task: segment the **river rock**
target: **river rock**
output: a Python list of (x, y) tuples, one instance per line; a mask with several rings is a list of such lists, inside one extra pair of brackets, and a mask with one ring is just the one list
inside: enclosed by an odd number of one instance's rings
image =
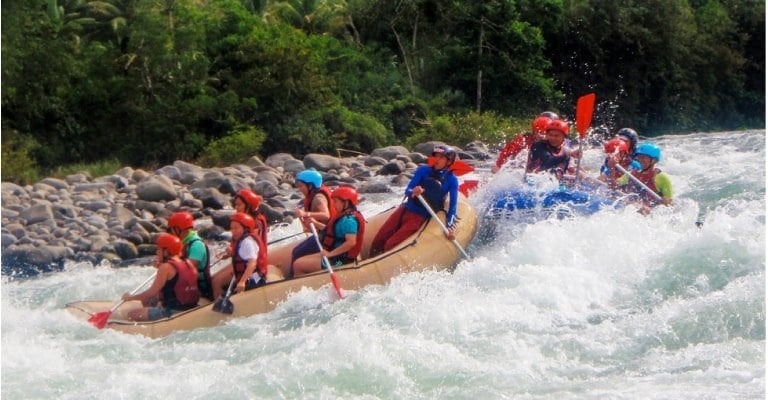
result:
[(120, 258), (124, 260), (133, 259), (138, 256), (138, 251), (135, 245), (129, 241), (121, 239), (114, 241), (113, 245), (115, 252)]
[(48, 177), (50, 178), (45, 178), (39, 182), (46, 184), (59, 190), (61, 189), (66, 190), (70, 189), (70, 185), (65, 181), (61, 179), (54, 178)]
[(176, 199), (177, 194), (172, 182), (167, 177), (160, 175), (149, 175), (139, 182), (136, 188), (136, 195), (142, 200), (154, 202), (159, 201), (167, 201)]
[(21, 212), (20, 217), (25, 220), (27, 225), (30, 225), (42, 222), (49, 219), (53, 219), (53, 212), (52, 208), (50, 204), (39, 204), (30, 207)]
[(275, 168), (283, 167), (287, 160), (296, 160), (292, 155), (285, 153), (278, 153), (270, 156), (264, 161), (266, 165), (270, 167)]
[(371, 154), (372, 157), (378, 157), (382, 158), (386, 160), (391, 160), (395, 158), (399, 155), (409, 155), (409, 150), (402, 146), (389, 146), (387, 147), (379, 148), (374, 150)]
[(394, 160), (389, 162), (380, 169), (379, 172), (380, 175), (396, 175), (400, 174), (405, 171), (406, 167), (405, 163), (400, 160)]
[(328, 155), (314, 153), (308, 154), (303, 158), (303, 163), (306, 169), (315, 169), (319, 171), (328, 171), (332, 169), (340, 169), (342, 166), (341, 160), (335, 157)]

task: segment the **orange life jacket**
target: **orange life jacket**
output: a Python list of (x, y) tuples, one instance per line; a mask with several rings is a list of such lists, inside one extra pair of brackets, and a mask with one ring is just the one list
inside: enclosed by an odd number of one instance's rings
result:
[(353, 216), (358, 221), (358, 229), (356, 237), (356, 243), (353, 248), (347, 251), (346, 257), (352, 259), (356, 259), (361, 252), (365, 229), (365, 220), (361, 213), (353, 207), (350, 210), (343, 214), (339, 214), (333, 217), (326, 226), (323, 233), (322, 242), (323, 247), (327, 250), (332, 250), (332, 247), (336, 240), (335, 231), (335, 224), (342, 218), (349, 215)]

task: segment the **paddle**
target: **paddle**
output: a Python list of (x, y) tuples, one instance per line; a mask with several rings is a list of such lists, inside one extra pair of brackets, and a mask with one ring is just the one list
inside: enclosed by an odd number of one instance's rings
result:
[(579, 137), (578, 141), (580, 150), (582, 150), (582, 153), (577, 162), (575, 177), (577, 183), (579, 179), (579, 172), (581, 160), (583, 157), (583, 140), (585, 137), (590, 126), (593, 114), (595, 98), (595, 93), (589, 93), (578, 98), (577, 102), (576, 119), (576, 125)]
[(234, 305), (229, 299), (232, 292), (232, 288), (235, 282), (235, 277), (234, 274), (230, 281), (227, 291), (224, 296), (216, 301), (213, 306), (214, 311), (223, 313), (228, 314), (232, 314), (234, 310)]
[[(111, 314), (125, 302), (124, 300), (120, 300), (109, 310), (96, 313), (91, 316), (87, 321), (99, 329), (103, 329), (107, 324)], [(155, 278), (157, 272), (155, 272), (147, 279), (129, 293), (133, 295), (137, 292), (143, 287)]]
[[(437, 221), (440, 226), (445, 234), (448, 234), (448, 229), (438, 217), (423, 197), (420, 195), (417, 197), (422, 204), (427, 210), (435, 221)], [(455, 238), (451, 241), (465, 259), (470, 259), (469, 255), (465, 252), (461, 245), (460, 245)]]
[[(330, 276), (333, 285), (340, 299), (344, 299), (345, 296), (336, 276), (333, 271), (331, 264), (326, 256), (322, 255), (322, 261), (325, 265)], [(323, 248), (319, 240), (316, 229), (313, 223), (310, 223), (309, 226), (312, 234), (319, 250), (322, 252)]]
[(662, 201), (662, 197), (655, 192), (634, 176), (618, 163), (614, 166), (620, 171), (631, 179), (643, 189), (653, 196), (653, 198), (658, 201)]

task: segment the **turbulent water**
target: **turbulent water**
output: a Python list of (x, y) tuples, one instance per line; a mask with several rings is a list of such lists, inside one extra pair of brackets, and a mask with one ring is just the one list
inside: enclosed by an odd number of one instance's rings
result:
[[(592, 216), (542, 220), (526, 224), (505, 223), (494, 240), (470, 245), (471, 260), (460, 263), (455, 271), (404, 274), (386, 286), (372, 286), (348, 295), (345, 300), (333, 300), (329, 290), (301, 291), (269, 314), (235, 320), (219, 327), (179, 333), (157, 340), (99, 329), (71, 317), (62, 306), (77, 299), (117, 299), (154, 271), (144, 265), (120, 269), (71, 263), (64, 271), (2, 284), (2, 397), (9, 399), (211, 399), (294, 398), (423, 399), (575, 398), (580, 399), (758, 399), (765, 397), (765, 130), (657, 138), (665, 154), (660, 167), (671, 176), (678, 204), (645, 217), (630, 209), (602, 211)], [(598, 151), (587, 152), (583, 167), (592, 168), (601, 161)], [(369, 201), (364, 212), (386, 207), (398, 199)], [(503, 185), (514, 176), (502, 174), (488, 185)], [(484, 207), (481, 192), (472, 199), (478, 211)], [(694, 226), (701, 209), (705, 218), (702, 228)]]

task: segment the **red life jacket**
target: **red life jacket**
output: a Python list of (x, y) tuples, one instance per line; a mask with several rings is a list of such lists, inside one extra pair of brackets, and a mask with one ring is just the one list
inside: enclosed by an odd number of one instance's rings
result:
[(308, 196), (304, 200), (304, 210), (311, 213), (311, 205), (313, 200), (316, 195), (321, 194), (325, 196), (326, 198), (329, 211), (330, 220), (336, 215), (336, 211), (332, 204), (332, 199), (331, 192), (329, 188), (321, 184), (320, 188), (310, 192)]
[(176, 275), (165, 283), (161, 290), (163, 306), (167, 308), (182, 310), (188, 309), (196, 306), (200, 298), (200, 293), (197, 286), (197, 271), (194, 267), (188, 260), (168, 259), (167, 261), (176, 271)]
[(351, 208), (348, 212), (333, 217), (326, 226), (323, 233), (322, 242), (323, 247), (327, 250), (332, 250), (332, 247), (336, 240), (335, 231), (335, 224), (342, 218), (349, 215), (353, 216), (358, 221), (358, 229), (356, 237), (356, 243), (354, 247), (346, 252), (346, 257), (350, 259), (356, 259), (361, 252), (365, 229), (365, 220), (361, 213), (354, 208)]
[(268, 269), (267, 256), (267, 247), (263, 242), (261, 238), (257, 232), (253, 231), (245, 235), (240, 239), (232, 242), (232, 264), (234, 271), (235, 278), (238, 282), (240, 280), (247, 267), (247, 261), (241, 258), (239, 254), (239, 249), (242, 242), (248, 236), (252, 237), (256, 242), (259, 248), (257, 255), (256, 274), (257, 272), (261, 278), (266, 278)]
[[(268, 243), (267, 234), (269, 226), (265, 216), (262, 213), (255, 212), (250, 215), (253, 217), (256, 224), (256, 229), (259, 233), (259, 237), (260, 236), (263, 243)], [(261, 249), (261, 244), (260, 247)]]
[(523, 149), (530, 149), (539, 136), (533, 133), (529, 132), (517, 136), (502, 149), (496, 162), (496, 166), (500, 168), (510, 158), (514, 159)]
[[(662, 171), (657, 168), (650, 168), (645, 171), (631, 171), (631, 174), (639, 180), (655, 193), (656, 193), (660, 196), (662, 195), (656, 187), (655, 180), (656, 175)], [(630, 179), (628, 184), (633, 193), (637, 193), (645, 201), (650, 204), (655, 204), (659, 202), (644, 189), (637, 185), (634, 181)]]

